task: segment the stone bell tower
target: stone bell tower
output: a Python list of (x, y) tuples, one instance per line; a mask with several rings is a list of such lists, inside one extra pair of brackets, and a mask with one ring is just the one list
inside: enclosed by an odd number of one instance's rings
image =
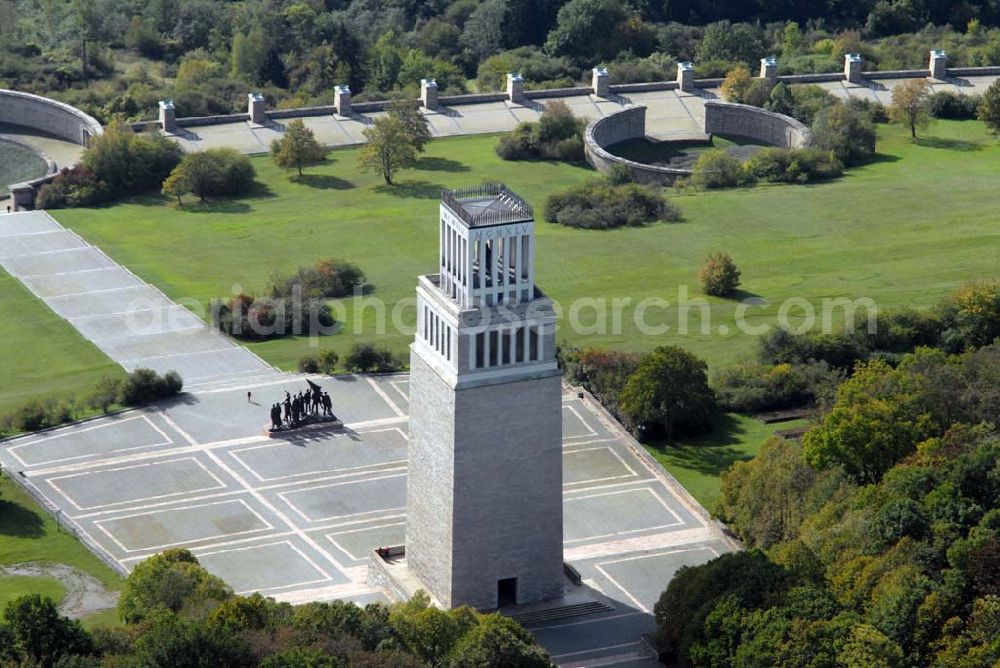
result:
[(555, 358), (553, 305), (534, 285), (534, 221), (531, 206), (503, 185), (491, 184), (441, 194), (439, 274), (420, 276), (417, 289), (417, 336), (411, 347), (409, 467), (407, 489), (406, 561), (410, 570), (444, 607), (466, 604), (482, 610), (546, 600), (562, 596), (563, 566), (561, 379)]

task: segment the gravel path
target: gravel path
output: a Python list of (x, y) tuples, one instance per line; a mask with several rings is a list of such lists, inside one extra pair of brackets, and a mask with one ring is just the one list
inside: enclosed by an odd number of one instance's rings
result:
[(96, 578), (63, 564), (24, 563), (0, 568), (0, 576), (15, 576), (46, 577), (58, 580), (66, 589), (66, 597), (59, 606), (60, 613), (73, 618), (78, 618), (117, 606), (119, 592), (110, 590)]

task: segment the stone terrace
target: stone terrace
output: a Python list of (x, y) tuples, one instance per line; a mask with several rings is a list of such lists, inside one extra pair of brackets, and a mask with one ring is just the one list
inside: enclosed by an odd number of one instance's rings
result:
[[(123, 573), (150, 555), (171, 547), (187, 546), (209, 570), (225, 579), (238, 593), (258, 592), (294, 603), (341, 598), (363, 603), (386, 598), (366, 583), (368, 554), (377, 546), (401, 544), (404, 536), (408, 430), (408, 376), (310, 378), (329, 391), (344, 430), (308, 431), (275, 439), (261, 434), (269, 405), (306, 386), (304, 376), (285, 374), (276, 379), (189, 393), (174, 401), (0, 443), (0, 463), (103, 558)], [(528, 626), (562, 665), (621, 663), (655, 666), (640, 636), (653, 630), (652, 606), (676, 569), (685, 564), (701, 563), (733, 548), (703, 510), (589, 398), (581, 399), (567, 388), (563, 396), (565, 557), (584, 577), (576, 593), (608, 603), (612, 610), (570, 619), (537, 620)]]

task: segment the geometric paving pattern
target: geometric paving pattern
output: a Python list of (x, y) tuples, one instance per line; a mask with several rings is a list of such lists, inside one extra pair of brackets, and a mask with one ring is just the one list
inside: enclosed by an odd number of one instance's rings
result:
[[(294, 603), (342, 598), (364, 603), (385, 598), (366, 584), (368, 554), (376, 547), (404, 542), (408, 429), (408, 376), (313, 378), (329, 392), (344, 430), (306, 433), (275, 439), (261, 435), (268, 405), (305, 386), (305, 376), (275, 373), (271, 380), (199, 390), (169, 402), (0, 443), (0, 461), (107, 560), (125, 572), (150, 555), (174, 546), (188, 547), (210, 571), (224, 578), (238, 593), (258, 592)], [(689, 497), (681, 491), (591, 402), (566, 392), (563, 397), (565, 558), (579, 570), (586, 584), (612, 604), (613, 611), (564, 623), (537, 624), (531, 629), (563, 665), (645, 661), (640, 635), (652, 629), (651, 607), (675, 570), (685, 563), (700, 563), (732, 548)]]

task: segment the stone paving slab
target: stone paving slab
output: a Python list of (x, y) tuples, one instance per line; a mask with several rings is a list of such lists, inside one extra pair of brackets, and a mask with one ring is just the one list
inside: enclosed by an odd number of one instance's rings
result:
[[(100, 554), (126, 572), (144, 558), (169, 547), (184, 546), (240, 593), (258, 591), (293, 603), (340, 598), (362, 603), (385, 598), (366, 584), (368, 554), (376, 547), (405, 541), (405, 490), (409, 376), (308, 377), (329, 392), (344, 429), (303, 432), (275, 439), (262, 435), (268, 406), (306, 387), (306, 376), (283, 374), (241, 383), (210, 385), (159, 405), (0, 443), (0, 464), (14, 472)], [(565, 557), (584, 577), (583, 589), (613, 607), (610, 613), (531, 627), (538, 638), (564, 666), (613, 662), (641, 666), (648, 656), (639, 636), (652, 628), (651, 607), (676, 568), (685, 563), (699, 563), (730, 549), (697, 508), (620, 430), (600, 408), (568, 391), (563, 397)]]
[(23, 212), (0, 217), (0, 264), (59, 315), (65, 318), (107, 355), (128, 370), (151, 368), (160, 372), (177, 370), (188, 385), (237, 376), (279, 375), (275, 370), (247, 350), (206, 326), (200, 319), (171, 301), (99, 250), (60, 225), (45, 212)]

